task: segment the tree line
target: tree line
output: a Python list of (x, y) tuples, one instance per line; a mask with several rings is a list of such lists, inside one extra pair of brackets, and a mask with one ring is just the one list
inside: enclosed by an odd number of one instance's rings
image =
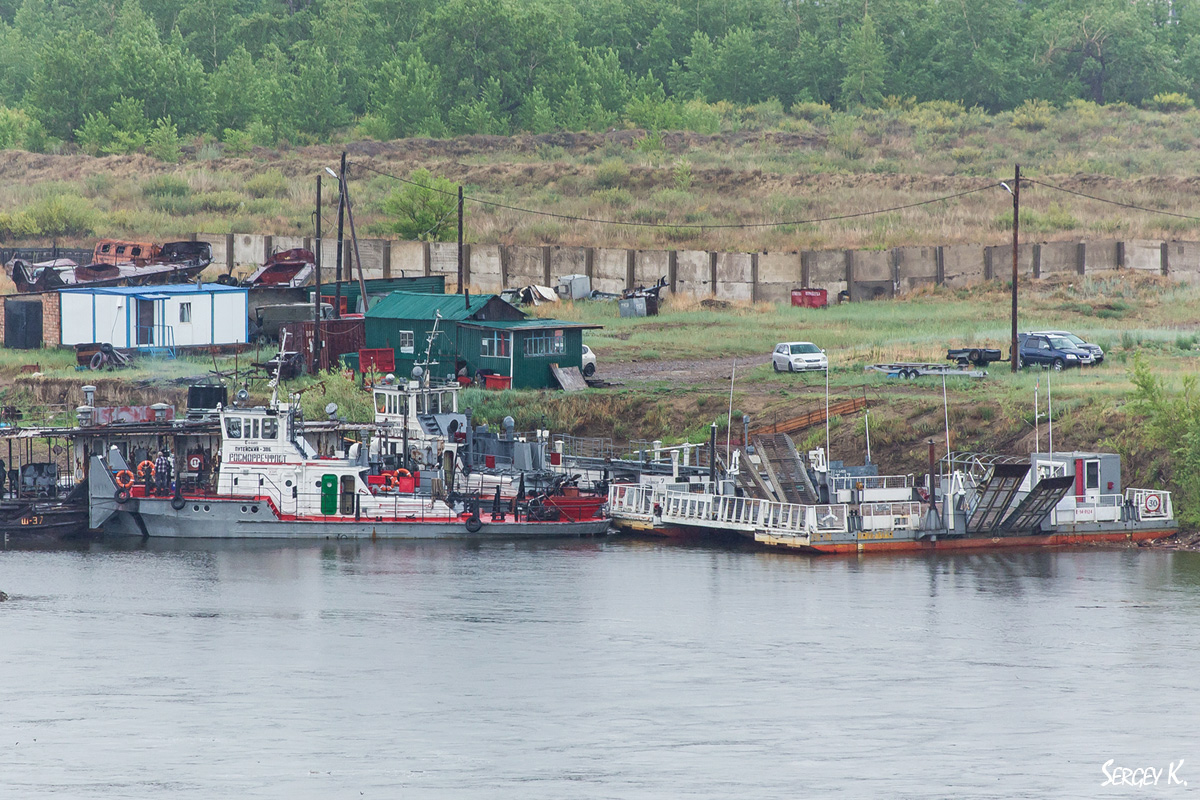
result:
[(163, 157), (177, 156), (180, 137), (208, 135), (236, 151), (257, 144), (322, 142), (354, 125), (356, 134), (376, 138), (596, 130), (618, 126), (715, 132), (732, 110), (765, 104), (781, 113), (820, 104), (839, 109), (872, 108), (896, 98), (951, 101), (997, 113), (1034, 100), (1061, 106), (1075, 99), (1143, 105), (1159, 95), (1186, 106), (1200, 96), (1200, 0), (798, 0), (204, 0), (0, 0), (0, 146), (41, 150), (59, 141), (75, 142), (90, 152), (127, 152), (148, 147)]

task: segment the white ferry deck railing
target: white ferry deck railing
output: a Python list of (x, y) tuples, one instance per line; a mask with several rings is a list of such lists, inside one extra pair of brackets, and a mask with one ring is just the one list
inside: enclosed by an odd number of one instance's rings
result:
[(925, 505), (917, 502), (894, 502), (890, 503), (864, 503), (859, 508), (861, 527), (865, 531), (884, 530), (914, 530), (919, 528)]
[(1172, 497), (1169, 491), (1127, 488), (1124, 496), (1131, 509), (1136, 520), (1163, 520), (1174, 519)]
[(1116, 522), (1121, 520), (1125, 504), (1124, 496), (1117, 494), (1107, 494), (1088, 499), (1068, 495), (1053, 509), (1052, 524), (1071, 524), (1085, 522)]
[(837, 476), (830, 479), (834, 491), (856, 489), (897, 489), (912, 488), (915, 484), (915, 478), (913, 474), (907, 475), (861, 476)]
[(608, 502), (610, 513), (615, 519), (635, 519), (641, 521), (652, 521), (654, 514), (654, 495), (655, 487), (642, 484), (612, 484), (609, 489), (609, 497)]

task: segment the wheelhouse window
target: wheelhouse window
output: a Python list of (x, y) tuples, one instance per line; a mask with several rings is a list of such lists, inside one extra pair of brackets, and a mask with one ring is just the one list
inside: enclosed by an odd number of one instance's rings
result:
[(413, 331), (398, 331), (398, 342), (401, 353), (410, 354), (414, 353), (414, 345), (415, 339)]
[(242, 426), (240, 418), (231, 418), (226, 419), (225, 423), (226, 427), (226, 434), (227, 438), (242, 438)]
[(497, 331), (489, 334), (485, 334), (481, 342), (480, 353), (481, 357), (497, 358), (509, 358), (511, 353), (511, 334)]
[(264, 418), (262, 422), (261, 438), (266, 439), (273, 440), (277, 438), (278, 430), (278, 420), (273, 418)]
[(534, 332), (527, 335), (524, 344), (524, 355), (529, 356), (544, 356), (559, 355), (565, 353), (565, 344), (563, 330), (552, 330)]

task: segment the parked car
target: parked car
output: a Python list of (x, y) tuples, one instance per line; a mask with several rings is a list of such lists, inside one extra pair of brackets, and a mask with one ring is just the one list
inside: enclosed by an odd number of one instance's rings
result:
[(1058, 336), (1063, 337), (1071, 341), (1077, 349), (1085, 350), (1092, 354), (1094, 364), (1099, 364), (1103, 362), (1104, 358), (1104, 350), (1098, 345), (1087, 342), (1077, 335), (1064, 331), (1037, 331), (1036, 334), (1051, 336)]
[(810, 342), (788, 342), (778, 344), (774, 350), (772, 357), (773, 368), (777, 372), (823, 371), (828, 369), (828, 361), (825, 351)]
[(1019, 334), (1018, 366), (1023, 367), (1034, 364), (1051, 367), (1057, 371), (1067, 368), (1092, 364), (1092, 356), (1090, 352), (1079, 348), (1069, 339), (1063, 336), (1035, 333)]
[(586, 345), (582, 345), (581, 371), (584, 377), (590, 377), (594, 375), (596, 370), (596, 356), (592, 350)]

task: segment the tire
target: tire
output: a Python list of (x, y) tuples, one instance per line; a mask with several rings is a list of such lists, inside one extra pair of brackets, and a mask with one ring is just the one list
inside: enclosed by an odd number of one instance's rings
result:
[(179, 495), (175, 495), (171, 501), (171, 506), (174, 510), (179, 511), (183, 509), (186, 505), (186, 499)]
[(794, 372), (794, 368), (793, 364), (789, 360), (787, 372), (792, 373)]
[(477, 533), (482, 529), (483, 524), (480, 518), (476, 516), (471, 516), (466, 520), (465, 525), (467, 531), (472, 534)]
[(980, 350), (974, 349), (970, 351), (968, 358), (969, 362), (976, 365), (980, 364), (982, 357)]
[(1052, 364), (1054, 371), (1062, 371), (1065, 366), (1065, 361), (1061, 358), (1055, 358)]
[(1026, 363), (1023, 357), (1018, 356), (1018, 369), (1025, 369)]
[(131, 496), (129, 491), (125, 489), (118, 489), (113, 496), (118, 504), (123, 504), (129, 501)]
[(595, 364), (591, 363), (585, 365), (582, 371), (583, 377), (592, 377), (595, 373), (596, 369)]
[(89, 368), (92, 370), (98, 370), (104, 362), (104, 354), (101, 352), (95, 352), (92, 356), (89, 362)]
[(772, 363), (773, 369), (775, 373), (780, 373), (781, 371), (779, 367), (777, 362), (773, 360)]

